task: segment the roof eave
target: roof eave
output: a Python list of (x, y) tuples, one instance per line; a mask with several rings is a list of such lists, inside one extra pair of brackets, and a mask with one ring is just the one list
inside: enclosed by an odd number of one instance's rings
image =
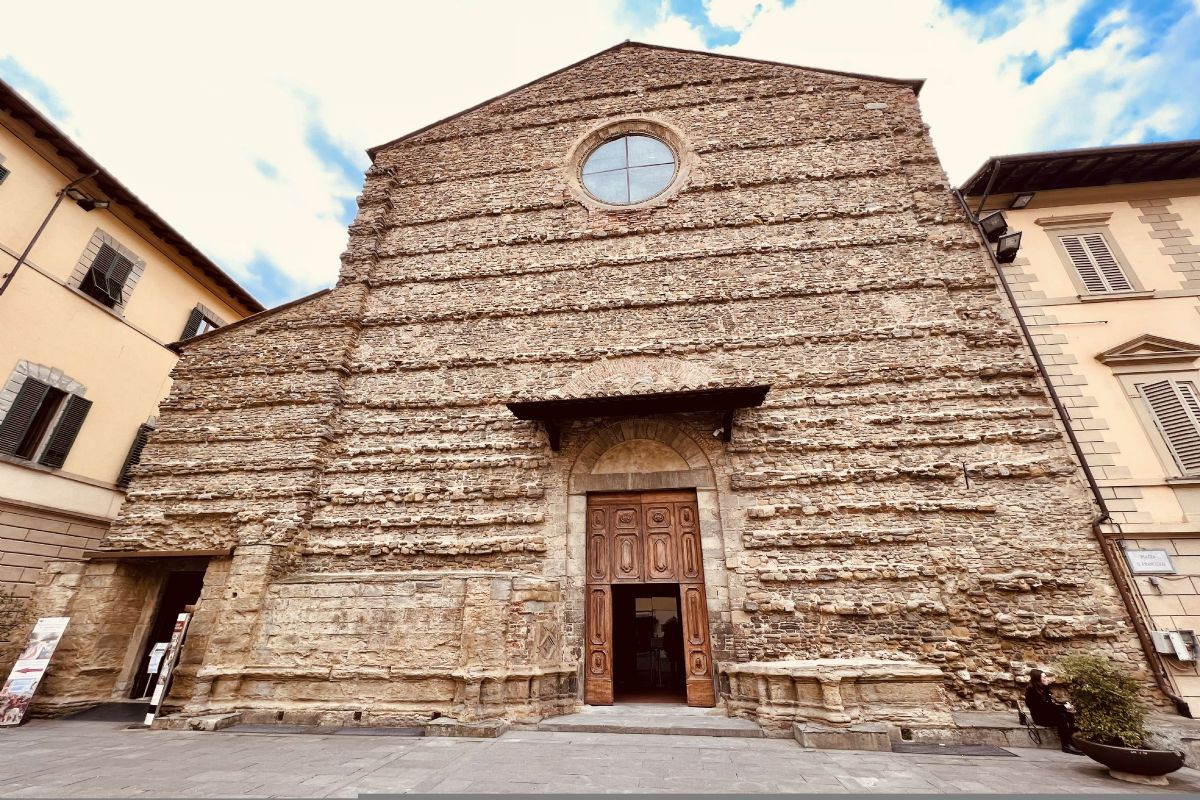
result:
[(115, 177), (92, 158), (60, 129), (20, 95), (12, 86), (0, 79), (0, 108), (33, 129), (38, 138), (46, 140), (53, 149), (75, 167), (80, 177), (96, 171), (95, 183), (112, 201), (126, 208), (160, 240), (176, 250), (235, 300), (254, 313), (265, 310), (265, 306), (206, 256)]

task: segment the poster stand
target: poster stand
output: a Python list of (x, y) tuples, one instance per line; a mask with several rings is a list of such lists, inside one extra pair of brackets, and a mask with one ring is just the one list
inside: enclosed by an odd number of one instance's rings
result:
[(147, 728), (152, 725), (160, 710), (168, 692), (170, 682), (174, 672), (191, 617), (191, 613), (183, 612), (178, 615), (171, 638), (161, 662), (161, 669), (150, 700), (150, 708), (145, 718), (144, 724)]
[(50, 661), (69, 622), (69, 617), (45, 617), (37, 621), (0, 692), (0, 726), (19, 726), (24, 720), (32, 700), (44, 676)]

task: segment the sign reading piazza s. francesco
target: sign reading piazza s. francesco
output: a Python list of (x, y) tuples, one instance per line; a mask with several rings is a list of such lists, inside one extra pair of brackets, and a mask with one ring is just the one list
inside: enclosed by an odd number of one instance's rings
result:
[(69, 622), (68, 617), (46, 617), (38, 620), (0, 692), (0, 726), (19, 725), (23, 720), (56, 648)]

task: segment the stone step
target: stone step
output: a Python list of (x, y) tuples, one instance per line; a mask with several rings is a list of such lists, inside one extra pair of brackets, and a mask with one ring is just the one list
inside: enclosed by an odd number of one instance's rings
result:
[(589, 706), (576, 713), (544, 719), (536, 725), (539, 731), (599, 733), (638, 734), (757, 738), (763, 737), (762, 729), (755, 723), (747, 720), (727, 717), (721, 709), (699, 709), (662, 704), (630, 704), (609, 706)]

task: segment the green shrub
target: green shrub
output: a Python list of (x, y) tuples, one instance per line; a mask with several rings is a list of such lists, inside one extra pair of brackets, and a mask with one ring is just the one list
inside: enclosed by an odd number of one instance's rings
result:
[(1101, 744), (1129, 747), (1141, 747), (1147, 736), (1145, 721), (1147, 709), (1142, 699), (1140, 682), (1120, 667), (1106, 659), (1094, 656), (1070, 656), (1061, 660), (1061, 671), (1077, 714), (1075, 721), (1079, 737)]

